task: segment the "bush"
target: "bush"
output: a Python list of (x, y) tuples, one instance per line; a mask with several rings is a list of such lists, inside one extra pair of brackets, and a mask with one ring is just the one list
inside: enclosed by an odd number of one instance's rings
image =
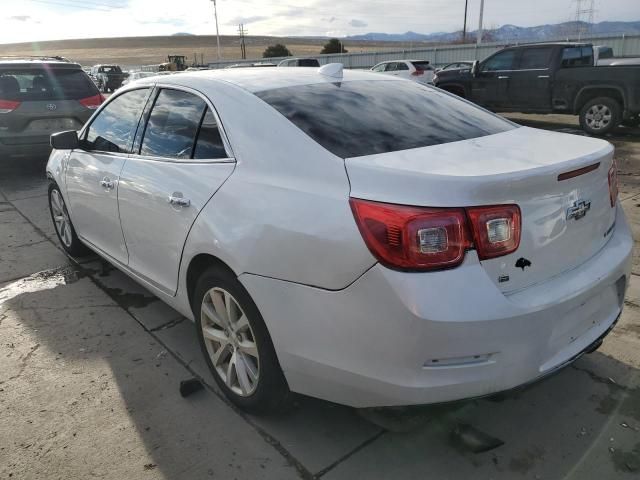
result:
[(292, 54), (284, 44), (279, 43), (274, 45), (268, 46), (263, 53), (263, 58), (279, 57), (292, 56)]
[(344, 45), (340, 41), (340, 40), (336, 38), (332, 38), (325, 44), (320, 54), (344, 53), (348, 53), (348, 50), (344, 48)]

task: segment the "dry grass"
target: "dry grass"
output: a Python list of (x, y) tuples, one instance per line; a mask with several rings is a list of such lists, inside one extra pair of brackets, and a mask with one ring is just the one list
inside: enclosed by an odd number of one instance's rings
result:
[[(67, 40), (33, 43), (11, 44), (0, 45), (0, 55), (60, 55), (87, 66), (99, 63), (115, 63), (127, 66), (154, 64), (165, 62), (168, 54), (186, 55), (192, 63), (195, 53), (198, 59), (203, 55), (205, 63), (216, 61), (216, 36), (167, 36), (165, 37), (136, 37), (100, 39)], [(319, 54), (326, 39), (262, 37), (246, 37), (247, 58), (260, 58), (266, 46), (283, 42), (295, 56), (312, 55)], [(408, 46), (398, 42), (346, 42), (345, 47), (351, 52), (362, 52), (376, 50), (402, 49)], [(223, 60), (240, 59), (239, 37), (223, 36), (221, 42)]]

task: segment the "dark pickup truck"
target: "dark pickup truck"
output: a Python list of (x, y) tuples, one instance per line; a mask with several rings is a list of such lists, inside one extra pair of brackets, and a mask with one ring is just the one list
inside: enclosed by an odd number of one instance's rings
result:
[(114, 91), (122, 86), (123, 81), (126, 79), (127, 75), (123, 73), (121, 67), (117, 65), (96, 65), (91, 68), (90, 75), (93, 79), (96, 85), (101, 92), (106, 93), (110, 91)]
[(441, 70), (434, 79), (434, 84), (438, 87), (479, 104), (493, 111), (533, 113), (562, 113), (579, 115), (581, 128), (590, 134), (603, 135), (621, 123), (628, 125), (638, 125), (640, 118), (640, 65), (594, 66), (594, 53), (592, 44), (578, 43), (540, 43), (508, 47), (479, 62), (474, 62), (471, 68), (454, 70)]

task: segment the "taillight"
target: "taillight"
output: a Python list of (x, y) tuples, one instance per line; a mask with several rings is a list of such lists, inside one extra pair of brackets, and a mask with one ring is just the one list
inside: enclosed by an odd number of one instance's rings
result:
[(610, 203), (611, 207), (615, 207), (618, 195), (617, 169), (617, 165), (614, 159), (608, 173), (608, 178), (610, 198)]
[(411, 73), (412, 76), (419, 76), (424, 74), (424, 70), (419, 70), (419, 69)]
[(472, 207), (466, 209), (470, 221), (478, 256), (481, 260), (493, 258), (509, 254), (516, 250), (519, 246), (521, 233), (521, 216), (519, 207), (515, 205), (492, 206)]
[(0, 99), (0, 114), (9, 113), (13, 111), (19, 107), (21, 103), (21, 102)]
[(350, 203), (356, 222), (368, 248), (381, 263), (391, 268), (420, 271), (450, 268), (460, 265), (464, 259), (466, 250), (477, 247), (479, 259), (493, 258), (513, 252), (518, 248), (520, 239), (520, 210), (516, 205), (464, 208), (433, 208), (406, 206), (376, 202), (351, 198)]
[(85, 98), (79, 100), (79, 103), (86, 107), (86, 108), (93, 109), (97, 109), (105, 100), (105, 99), (101, 93), (97, 95)]

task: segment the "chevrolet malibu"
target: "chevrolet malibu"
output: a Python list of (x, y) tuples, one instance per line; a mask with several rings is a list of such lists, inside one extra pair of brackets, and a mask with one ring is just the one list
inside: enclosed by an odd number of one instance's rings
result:
[(249, 411), (270, 411), (281, 407), (296, 392), (358, 407), (424, 404), (488, 395), (540, 379), (599, 346), (620, 315), (630, 273), (631, 234), (618, 200), (613, 146), (602, 140), (522, 127), (435, 88), (405, 80), (363, 72), (344, 72), (336, 63), (318, 69), (244, 69), (197, 72), (140, 80), (116, 92), (80, 130), (52, 135), (53, 152), (47, 167), (51, 216), (63, 248), (74, 257), (94, 250), (194, 322), (201, 349), (219, 386), (233, 403)]

